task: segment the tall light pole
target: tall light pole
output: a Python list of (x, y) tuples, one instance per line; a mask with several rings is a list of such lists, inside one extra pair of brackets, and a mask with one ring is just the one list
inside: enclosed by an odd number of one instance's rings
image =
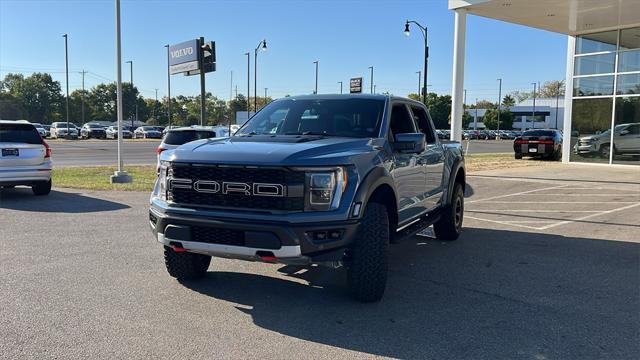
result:
[(416, 74), (418, 74), (418, 91), (417, 93), (420, 98), (421, 94), (421, 89), (422, 71), (417, 71)]
[(233, 98), (233, 70), (231, 70), (230, 75), (230, 95), (229, 100), (231, 101)]
[(268, 88), (266, 86), (264, 89), (264, 104), (266, 107), (267, 103), (267, 92)]
[(170, 45), (168, 44), (164, 46), (167, 48), (167, 86), (168, 102), (167, 107), (168, 125), (169, 129), (171, 125), (171, 83), (170, 78), (171, 80), (170, 67), (170, 50), (169, 52)]
[(533, 96), (533, 107), (532, 118), (533, 116), (532, 123), (532, 128), (535, 129), (535, 116), (536, 98), (536, 87), (537, 83), (533, 82), (535, 83), (531, 83), (534, 85)]
[(244, 54), (247, 56), (247, 120), (249, 119), (250, 115), (250, 53), (248, 52)]
[(82, 100), (81, 106), (82, 122), (84, 125), (85, 121), (85, 74), (88, 72), (84, 70), (83, 69), (81, 73), (82, 75), (82, 91), (81, 102)]
[(319, 62), (318, 60), (313, 62), (315, 65), (315, 87), (314, 94), (317, 94), (318, 92), (318, 68)]
[(124, 183), (131, 182), (131, 178), (123, 168), (122, 149), (122, 131), (123, 111), (122, 106), (123, 102), (122, 95), (122, 88), (121, 77), (122, 73), (121, 50), (121, 35), (120, 12), (120, 0), (115, 0), (116, 24), (115, 23), (116, 31), (116, 65), (117, 109), (118, 132), (117, 149), (118, 169), (110, 178), (110, 183)]
[[(500, 81), (499, 82), (499, 88), (498, 105), (497, 124), (497, 130), (499, 133), (500, 128), (500, 124), (501, 108), (501, 93), (502, 79), (500, 78), (496, 80)], [(495, 137), (499, 137), (499, 135), (498, 135)]]
[(418, 22), (411, 20), (406, 20), (405, 24), (405, 28), (404, 32), (406, 36), (410, 36), (410, 31), (409, 27), (411, 23), (415, 24), (421, 31), (423, 35), (424, 41), (424, 67), (423, 72), (424, 80), (423, 103), (427, 104), (427, 80), (428, 58), (429, 51), (428, 44), (428, 37), (427, 28), (422, 26)]
[(156, 112), (158, 100), (158, 90), (156, 87), (155, 92), (155, 99), (153, 111), (153, 117), (157, 122), (156, 116)]
[(266, 51), (267, 47), (266, 40), (263, 39), (254, 50), (254, 112), (257, 112), (257, 58), (258, 50)]
[(134, 89), (133, 80), (133, 62), (131, 59), (130, 61), (126, 61), (126, 63), (130, 64), (130, 81), (131, 91), (133, 96), (134, 102), (135, 105), (131, 115), (131, 126), (133, 131), (134, 124), (134, 120), (138, 120), (134, 119), (134, 115), (137, 118), (136, 114), (137, 112), (137, 101)]
[(373, 66), (369, 66), (370, 72), (370, 90), (373, 95), (374, 92), (374, 68)]
[(66, 85), (66, 96), (65, 100), (66, 104), (66, 124), (67, 130), (66, 135), (68, 138), (70, 133), (69, 130), (69, 88), (68, 65), (68, 35), (64, 33), (63, 38), (64, 36), (65, 46), (65, 63)]
[(338, 82), (340, 85), (340, 94), (343, 94), (343, 83), (342, 81), (338, 81)]
[(559, 102), (559, 98), (562, 81), (559, 81), (558, 84), (556, 95), (556, 105), (555, 124), (555, 128), (558, 129), (558, 114)]

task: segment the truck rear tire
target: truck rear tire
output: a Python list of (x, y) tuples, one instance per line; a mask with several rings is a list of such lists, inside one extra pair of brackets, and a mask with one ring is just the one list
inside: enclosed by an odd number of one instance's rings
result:
[(389, 227), (389, 219), (387, 208), (379, 203), (373, 202), (367, 205), (358, 234), (348, 254), (348, 285), (351, 296), (361, 302), (375, 302), (381, 300), (386, 287), (388, 267)]
[(464, 213), (464, 194), (462, 186), (460, 183), (455, 183), (451, 200), (444, 208), (440, 218), (434, 225), (434, 231), (436, 238), (440, 240), (451, 241), (456, 240), (459, 236), (462, 230), (463, 217)]
[(38, 196), (47, 195), (50, 193), (52, 185), (52, 181), (50, 180), (48, 181), (44, 182), (39, 182), (32, 185), (32, 190), (34, 194)]
[(201, 277), (205, 274), (210, 264), (211, 256), (186, 252), (175, 252), (172, 248), (165, 246), (164, 249), (164, 256), (166, 268), (169, 275), (179, 280), (196, 278)]

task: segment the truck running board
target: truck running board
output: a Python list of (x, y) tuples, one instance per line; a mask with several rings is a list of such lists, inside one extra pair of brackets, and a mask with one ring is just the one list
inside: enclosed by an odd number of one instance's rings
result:
[(421, 217), (418, 221), (415, 221), (409, 225), (401, 228), (395, 234), (392, 240), (392, 243), (397, 243), (405, 239), (409, 238), (422, 231), (430, 226), (438, 220), (440, 216), (440, 212), (436, 210), (429, 214)]

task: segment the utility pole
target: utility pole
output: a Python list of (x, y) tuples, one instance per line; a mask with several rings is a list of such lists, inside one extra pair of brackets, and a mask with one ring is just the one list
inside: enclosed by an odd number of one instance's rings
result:
[(153, 111), (153, 117), (157, 122), (156, 116), (156, 112), (158, 100), (158, 90), (156, 87), (155, 92), (155, 99)]
[[(126, 63), (130, 64), (130, 82), (132, 97), (133, 95), (134, 105), (137, 101), (133, 84), (133, 61), (127, 61)], [(132, 129), (131, 130), (133, 131), (134, 124), (135, 108), (134, 108), (131, 115), (131, 125)]]
[(318, 66), (319, 62), (318, 60), (313, 62), (315, 65), (315, 87), (314, 94), (317, 94), (318, 92)]
[(66, 135), (68, 138), (70, 133), (69, 130), (69, 87), (68, 66), (68, 36), (69, 35), (65, 34), (63, 35), (65, 42), (65, 63), (66, 85), (66, 122), (67, 130)]
[(168, 127), (172, 126), (171, 125), (171, 85), (170, 78), (171, 80), (170, 67), (170, 50), (169, 52), (170, 45), (168, 44), (164, 46), (167, 48), (167, 86), (168, 102), (167, 109), (168, 123)]
[(535, 129), (535, 117), (536, 99), (536, 85), (538, 85), (534, 82), (535, 83), (531, 83), (534, 85), (533, 96), (533, 107), (532, 118), (533, 116), (532, 123), (532, 128)]
[(85, 121), (85, 74), (88, 72), (84, 70), (83, 69), (81, 73), (82, 75), (82, 94), (81, 99), (82, 101), (81, 106), (82, 122), (84, 125)]
[(419, 98), (421, 95), (421, 91), (422, 87), (421, 83), (422, 75), (422, 71), (418, 71), (416, 72), (418, 75), (418, 91), (417, 93)]
[(370, 71), (370, 86), (371, 92), (373, 95), (374, 91), (374, 67), (372, 66), (369, 67)]
[(338, 81), (338, 82), (340, 85), (340, 94), (343, 94), (343, 83), (342, 81)]
[[(499, 133), (500, 129), (500, 125), (501, 107), (501, 93), (502, 79), (500, 78), (496, 80), (500, 81), (499, 82), (499, 87), (498, 106), (497, 125), (497, 130)], [(496, 136), (499, 137), (499, 135)]]

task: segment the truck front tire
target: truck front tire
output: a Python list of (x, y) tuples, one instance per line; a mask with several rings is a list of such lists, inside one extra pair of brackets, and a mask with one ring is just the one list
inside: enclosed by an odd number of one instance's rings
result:
[(462, 226), (464, 211), (464, 193), (462, 185), (459, 183), (455, 183), (454, 186), (451, 201), (444, 207), (440, 218), (434, 225), (434, 232), (437, 239), (449, 241), (456, 240), (459, 236), (462, 230)]
[(381, 300), (386, 287), (388, 267), (389, 225), (389, 219), (387, 208), (382, 204), (371, 202), (366, 208), (357, 237), (349, 252), (347, 273), (349, 290), (353, 298), (362, 302), (375, 302)]
[(166, 268), (169, 275), (179, 280), (193, 279), (195, 278), (202, 277), (206, 272), (210, 264), (211, 256), (204, 255), (186, 252), (175, 252), (172, 248), (165, 246), (164, 249), (164, 256)]

